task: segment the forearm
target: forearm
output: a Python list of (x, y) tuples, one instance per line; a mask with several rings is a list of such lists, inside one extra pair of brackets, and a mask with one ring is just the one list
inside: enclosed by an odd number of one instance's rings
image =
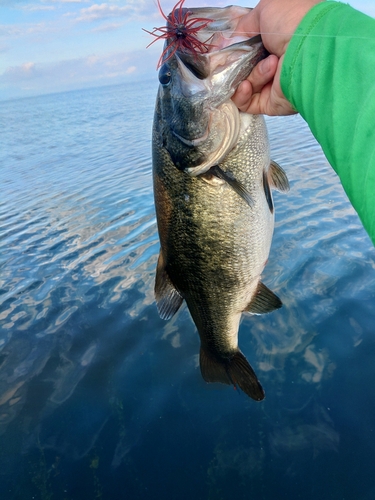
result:
[(375, 244), (375, 33), (375, 20), (359, 12), (344, 4), (333, 2), (324, 2), (314, 7), (303, 19), (289, 44), (283, 63), (281, 78), (281, 87), (286, 97), (304, 118), (321, 146), (328, 160), (337, 173), (350, 200), (360, 217), (374, 244)]

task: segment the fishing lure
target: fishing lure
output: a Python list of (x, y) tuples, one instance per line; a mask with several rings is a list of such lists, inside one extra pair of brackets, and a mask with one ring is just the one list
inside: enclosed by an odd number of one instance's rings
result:
[(174, 55), (177, 50), (182, 51), (189, 52), (195, 55), (207, 52), (213, 45), (209, 44), (210, 36), (204, 43), (197, 38), (197, 33), (202, 29), (206, 28), (214, 20), (205, 18), (188, 18), (193, 13), (185, 8), (181, 8), (186, 0), (179, 0), (173, 8), (170, 14), (166, 16), (161, 7), (160, 0), (157, 1), (160, 13), (167, 22), (166, 26), (154, 28), (152, 32), (144, 29), (144, 31), (156, 37), (146, 48), (158, 40), (163, 39), (167, 40), (168, 44), (164, 49), (158, 62), (157, 69)]

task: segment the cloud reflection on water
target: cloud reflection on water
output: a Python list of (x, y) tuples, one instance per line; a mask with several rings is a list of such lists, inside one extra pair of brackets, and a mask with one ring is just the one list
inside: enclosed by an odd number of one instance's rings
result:
[[(187, 455), (201, 458), (186, 461), (186, 477), (199, 476), (199, 484), (207, 484), (211, 497), (216, 499), (232, 477), (246, 490), (263, 482), (267, 473), (276, 474), (285, 464), (291, 478), (302, 464), (341, 452), (343, 433), (324, 398), (330, 399), (346, 368), (357, 384), (361, 376), (354, 370), (362, 352), (371, 344), (374, 331), (375, 253), (330, 168), (299, 118), (269, 120), (273, 158), (287, 170), (293, 189), (286, 195), (275, 194), (277, 224), (269, 261), (263, 281), (282, 298), (285, 307), (266, 316), (242, 318), (238, 343), (255, 368), (266, 391), (266, 400), (259, 405), (238, 396), (232, 388), (204, 384), (198, 368), (199, 338), (185, 306), (169, 323), (159, 319), (154, 301), (153, 287), (158, 245), (151, 187), (150, 136), (138, 130), (149, 130), (154, 99), (136, 104), (131, 90), (125, 86), (29, 101), (29, 126), (41, 122), (30, 131), (31, 140), (11, 159), (3, 152), (8, 167), (0, 217), (2, 240), (0, 288), (0, 435), (11, 468), (22, 452), (24, 458), (42, 449), (51, 471), (58, 457), (73, 477), (72, 460), (80, 472), (89, 458), (103, 461), (110, 471), (132, 484), (134, 496), (144, 490), (133, 479), (138, 474), (151, 484), (153, 472), (143, 473), (148, 461), (172, 469)], [(44, 124), (43, 112), (60, 115), (60, 119)], [(23, 116), (21, 101), (14, 101), (10, 110)], [(177, 469), (176, 474), (188, 490), (191, 484)], [(42, 152), (37, 150), (38, 138), (46, 143)], [(349, 383), (345, 390), (361, 397)], [(71, 115), (66, 111), (69, 105), (78, 107)], [(257, 485), (253, 498), (261, 498)], [(16, 466), (9, 474), (16, 478)], [(348, 421), (358, 418), (348, 413)]]

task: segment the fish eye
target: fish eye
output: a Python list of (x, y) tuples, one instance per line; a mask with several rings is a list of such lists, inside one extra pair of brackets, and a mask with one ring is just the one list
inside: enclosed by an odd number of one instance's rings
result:
[(166, 66), (162, 66), (159, 72), (158, 78), (159, 76), (159, 82), (162, 84), (160, 85), (166, 86), (170, 83), (171, 79), (171, 71)]

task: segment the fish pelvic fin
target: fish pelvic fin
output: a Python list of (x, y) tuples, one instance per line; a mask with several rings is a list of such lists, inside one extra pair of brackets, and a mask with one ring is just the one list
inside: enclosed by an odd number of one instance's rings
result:
[(239, 349), (227, 357), (220, 357), (214, 354), (207, 348), (201, 347), (200, 352), (200, 368), (203, 379), (207, 382), (218, 382), (238, 387), (250, 397), (256, 401), (260, 401), (264, 399), (265, 395), (264, 391), (254, 371), (245, 357)]
[(279, 191), (284, 192), (288, 192), (290, 188), (289, 183), (287, 176), (285, 172), (279, 164), (272, 160), (271, 160), (269, 172), (268, 174), (271, 186), (272, 186)]
[(155, 285), (155, 297), (160, 318), (166, 320), (171, 319), (178, 310), (183, 302), (183, 298), (173, 285), (166, 270), (162, 252), (159, 255), (156, 272)]
[(259, 282), (256, 291), (247, 307), (244, 311), (253, 314), (265, 314), (273, 311), (282, 307), (282, 303), (280, 299), (265, 285), (261, 282)]

